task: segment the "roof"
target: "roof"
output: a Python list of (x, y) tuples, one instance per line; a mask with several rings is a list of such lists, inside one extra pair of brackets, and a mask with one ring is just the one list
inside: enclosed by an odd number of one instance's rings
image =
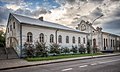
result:
[(102, 33), (111, 35), (115, 36), (120, 37), (119, 35), (113, 34), (106, 32), (102, 32)]
[(72, 28), (59, 24), (51, 22), (45, 21), (44, 20), (42, 21), (38, 19), (28, 17), (16, 14), (10, 13), (21, 23), (27, 24), (40, 26), (54, 28), (59, 29), (72, 31), (77, 32), (83, 33), (86, 34), (88, 33), (81, 32), (78, 30), (76, 30)]

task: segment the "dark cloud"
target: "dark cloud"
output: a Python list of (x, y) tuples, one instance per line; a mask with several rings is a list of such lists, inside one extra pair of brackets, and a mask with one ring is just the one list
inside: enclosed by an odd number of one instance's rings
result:
[(120, 1), (120, 0), (109, 0), (115, 2), (116, 1)]
[(66, 2), (68, 2), (70, 4), (74, 4), (75, 2), (75, 0), (66, 0)]
[(39, 9), (32, 12), (34, 16), (37, 16), (41, 14), (51, 13), (52, 12), (43, 8), (39, 8)]
[(0, 7), (0, 24), (3, 23), (4, 20), (8, 21), (7, 20), (8, 16), (11, 11), (12, 13), (12, 10), (10, 9), (5, 8), (7, 7)]
[(102, 11), (102, 9), (98, 7), (96, 9), (91, 12), (92, 16), (99, 16), (103, 14)]
[(118, 8), (114, 11), (113, 16), (118, 17), (120, 17), (120, 8)]
[(16, 10), (15, 13), (20, 14), (28, 15), (29, 16), (33, 16), (32, 12), (30, 10), (24, 9), (19, 8), (19, 9)]
[(101, 3), (105, 0), (89, 0), (87, 1), (94, 2)]
[(115, 30), (116, 29), (120, 29), (120, 19), (115, 19), (117, 20), (114, 20), (107, 22), (102, 26), (107, 29), (111, 29)]

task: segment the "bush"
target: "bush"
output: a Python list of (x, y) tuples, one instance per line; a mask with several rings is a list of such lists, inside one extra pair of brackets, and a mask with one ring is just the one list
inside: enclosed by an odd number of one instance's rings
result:
[(71, 52), (72, 51), (73, 53), (77, 53), (77, 46), (72, 46)]
[(84, 53), (85, 55), (86, 49), (85, 51), (84, 45), (80, 45), (79, 51), (82, 55)]
[(33, 44), (25, 43), (24, 46), (24, 50), (23, 48), (24, 54), (25, 56), (29, 57), (33, 57), (35, 55), (35, 51), (34, 46)]
[(46, 45), (46, 43), (44, 43), (36, 42), (36, 56), (47, 57), (48, 55), (48, 49), (47, 51), (48, 47)]
[(3, 31), (1, 29), (0, 32), (0, 47), (4, 47), (5, 45), (5, 35)]
[(54, 43), (50, 45), (50, 53), (56, 54), (60, 54), (60, 48), (59, 47), (61, 46), (55, 43)]
[(64, 47), (63, 49), (63, 53), (66, 53), (64, 54), (69, 53), (70, 53), (70, 51), (68, 47)]
[(90, 54), (91, 53), (90, 42), (88, 39), (87, 44), (87, 53)]
[(93, 53), (96, 53), (101, 51), (97, 48), (93, 48)]

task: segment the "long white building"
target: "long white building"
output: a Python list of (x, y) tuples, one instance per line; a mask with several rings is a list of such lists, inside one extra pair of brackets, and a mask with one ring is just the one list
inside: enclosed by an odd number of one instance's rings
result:
[(19, 56), (21, 56), (22, 50), (24, 47), (24, 43), (29, 43), (33, 44), (37, 41), (41, 42), (45, 42), (48, 47), (53, 43), (57, 43), (58, 44), (62, 47), (65, 47), (72, 48), (72, 46), (78, 46), (82, 44), (86, 47), (89, 41), (92, 45), (92, 47), (96, 47), (100, 49), (101, 50), (105, 50), (109, 49), (116, 50), (120, 50), (120, 45), (119, 47), (120, 41), (120, 36), (119, 36), (104, 32), (101, 31), (102, 29), (98, 27), (96, 29), (89, 23), (82, 20), (78, 25), (77, 29), (73, 29), (62, 25), (50, 22), (43, 20), (43, 17), (41, 17), (38, 19), (36, 19), (28, 17), (15, 14), (10, 13), (8, 20), (6, 32), (6, 47), (13, 47)]

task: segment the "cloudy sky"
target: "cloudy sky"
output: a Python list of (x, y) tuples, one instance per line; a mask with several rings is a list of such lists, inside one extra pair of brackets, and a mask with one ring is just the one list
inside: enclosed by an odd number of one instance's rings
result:
[(74, 28), (79, 24), (81, 20), (87, 20), (91, 22), (95, 19), (101, 15), (105, 15), (94, 22), (93, 26), (96, 27), (98, 26), (103, 28), (103, 31), (108, 32), (115, 34), (120, 35), (120, 0), (0, 0), (0, 26), (6, 25), (7, 24), (7, 20), (9, 13), (15, 13), (20, 14), (31, 17), (36, 18), (40, 18), (38, 17), (43, 16), (45, 20), (61, 24)]

